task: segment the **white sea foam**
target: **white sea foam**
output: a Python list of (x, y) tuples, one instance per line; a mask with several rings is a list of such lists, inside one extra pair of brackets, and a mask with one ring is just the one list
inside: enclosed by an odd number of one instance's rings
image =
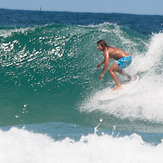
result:
[[(4, 37), (5, 38), (12, 36), (14, 33), (24, 33), (29, 30), (30, 29), (29, 28), (20, 28), (18, 29), (9, 29), (11, 30), (7, 29), (0, 30), (0, 36)], [(30, 28), (31, 31), (32, 30), (34, 30), (34, 28)]]
[(152, 37), (148, 47), (148, 51), (146, 53), (135, 56), (134, 57), (133, 64), (132, 62), (132, 67), (135, 67), (133, 68), (139, 71), (143, 71), (142, 72), (150, 70), (151, 68), (155, 66), (161, 61), (163, 53), (163, 33), (157, 33), (159, 34), (154, 34), (153, 37)]
[(116, 99), (104, 104), (99, 103), (98, 99), (100, 98), (102, 91), (97, 92), (90, 97), (90, 98), (83, 102), (82, 106), (79, 109), (90, 112), (96, 110), (100, 110), (106, 113), (108, 113), (123, 119), (126, 118), (142, 119), (146, 120), (163, 123), (163, 108), (162, 110), (163, 102), (163, 79), (162, 75), (163, 73), (162, 68), (163, 68), (162, 64), (163, 60), (163, 33), (153, 35), (150, 41), (148, 51), (144, 54), (138, 56), (134, 56), (133, 63), (131, 66), (131, 69), (136, 69), (132, 72), (134, 73), (138, 71), (142, 71), (143, 72), (138, 82), (135, 87), (129, 90), (128, 92)]
[(163, 163), (163, 157), (162, 153), (163, 149), (163, 142), (155, 146), (145, 143), (139, 135), (134, 134), (130, 136), (118, 137), (113, 137), (109, 135), (103, 135), (99, 136), (95, 134), (91, 134), (86, 136), (82, 136), (79, 141), (75, 141), (69, 138), (67, 138), (61, 141), (57, 141), (45, 135), (34, 133), (28, 131), (23, 129), (12, 128), (8, 131), (0, 131), (0, 162), (5, 163), (55, 163), (66, 163), (64, 162), (75, 163), (111, 163), (143, 163), (147, 162), (154, 163)]

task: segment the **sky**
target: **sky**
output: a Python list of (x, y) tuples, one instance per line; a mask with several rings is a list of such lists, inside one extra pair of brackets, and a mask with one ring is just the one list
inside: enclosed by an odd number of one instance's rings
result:
[(124, 13), (150, 15), (163, 15), (163, 0), (0, 0), (0, 8), (12, 9), (33, 10), (40, 10), (40, 6), (43, 12), (44, 11), (62, 11), (81, 12), (85, 12), (106, 13)]

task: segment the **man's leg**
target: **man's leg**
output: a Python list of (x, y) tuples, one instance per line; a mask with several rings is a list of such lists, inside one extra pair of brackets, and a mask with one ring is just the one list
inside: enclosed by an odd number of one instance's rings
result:
[(124, 71), (125, 70), (120, 69), (120, 71), (117, 71), (118, 73), (126, 77), (130, 80), (133, 78)]
[(111, 76), (115, 82), (117, 86), (112, 90), (114, 90), (121, 89), (121, 85), (118, 79), (116, 74), (115, 73), (115, 72), (119, 72), (119, 74), (121, 70), (115, 62), (109, 69), (110, 70), (108, 70)]

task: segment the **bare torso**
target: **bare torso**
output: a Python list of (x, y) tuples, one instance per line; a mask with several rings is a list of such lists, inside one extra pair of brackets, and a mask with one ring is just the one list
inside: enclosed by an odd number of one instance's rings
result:
[(108, 46), (110, 47), (106, 48), (104, 52), (108, 53), (109, 54), (109, 58), (113, 58), (113, 59), (117, 60), (124, 57), (129, 56), (131, 55), (126, 53), (122, 50), (114, 47)]

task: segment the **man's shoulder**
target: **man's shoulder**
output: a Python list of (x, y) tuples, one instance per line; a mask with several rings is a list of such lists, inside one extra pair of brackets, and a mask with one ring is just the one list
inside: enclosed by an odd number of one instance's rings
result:
[(103, 54), (106, 59), (107, 56), (108, 58), (110, 53), (109, 50), (105, 50)]

